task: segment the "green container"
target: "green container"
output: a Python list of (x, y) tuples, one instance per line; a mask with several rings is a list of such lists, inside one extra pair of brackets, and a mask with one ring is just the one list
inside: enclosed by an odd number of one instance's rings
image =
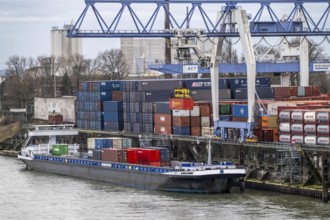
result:
[(229, 115), (231, 112), (231, 108), (230, 104), (221, 104), (219, 110), (220, 108), (220, 114), (223, 115)]
[(68, 153), (68, 145), (66, 144), (57, 144), (53, 145), (53, 147), (52, 154), (55, 155), (67, 155)]

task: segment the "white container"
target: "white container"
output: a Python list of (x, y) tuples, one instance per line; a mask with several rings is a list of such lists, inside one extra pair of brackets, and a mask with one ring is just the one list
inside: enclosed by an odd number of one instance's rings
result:
[(304, 132), (309, 133), (316, 133), (316, 125), (314, 124), (305, 124), (304, 127)]
[(317, 132), (321, 134), (329, 134), (330, 133), (330, 129), (329, 125), (318, 125), (317, 128)]
[(201, 130), (201, 136), (210, 136), (214, 135), (214, 127), (202, 127)]
[(87, 148), (88, 150), (92, 150), (95, 149), (95, 139), (97, 138), (88, 138), (87, 141)]
[(304, 143), (307, 144), (311, 144), (316, 145), (316, 136), (312, 135), (314, 136), (305, 136), (304, 139)]
[(329, 145), (330, 143), (330, 137), (317, 137), (317, 144), (324, 145)]
[(190, 112), (190, 116), (195, 117), (200, 116), (200, 106), (194, 106), (192, 111), (191, 109)]
[(291, 143), (291, 135), (289, 134), (280, 134), (279, 137), (279, 142), (287, 143)]
[(269, 103), (267, 106), (269, 116), (270, 115), (277, 116), (278, 114), (278, 107), (283, 106), (296, 106), (296, 104), (295, 103), (281, 102), (272, 102), (274, 103)]
[(303, 124), (298, 124), (294, 123), (292, 124), (291, 125), (291, 132), (299, 132), (303, 133)]
[(303, 112), (301, 111), (293, 111), (291, 114), (291, 120), (294, 121), (303, 121)]
[(292, 135), (291, 140), (293, 141), (291, 142), (302, 144), (304, 143), (304, 136), (302, 135)]
[(317, 121), (322, 122), (329, 122), (330, 120), (330, 112), (326, 111), (319, 111), (318, 113), (317, 111), (316, 117)]
[(290, 123), (280, 123), (279, 127), (279, 131), (284, 132), (290, 132)]
[(189, 117), (190, 115), (190, 110), (172, 110), (172, 114), (173, 116), (182, 117)]
[(305, 123), (316, 122), (316, 112), (314, 111), (307, 111), (309, 112), (305, 112), (304, 115), (304, 121)]
[(202, 116), (201, 119), (201, 127), (210, 127), (211, 121), (210, 117), (206, 116)]
[(112, 141), (113, 139), (112, 145), (113, 143), (113, 148), (118, 149), (122, 149), (123, 147), (123, 139), (121, 138), (113, 138)]
[(279, 115), (279, 119), (282, 120), (290, 120), (290, 111), (286, 110), (284, 110), (280, 112)]

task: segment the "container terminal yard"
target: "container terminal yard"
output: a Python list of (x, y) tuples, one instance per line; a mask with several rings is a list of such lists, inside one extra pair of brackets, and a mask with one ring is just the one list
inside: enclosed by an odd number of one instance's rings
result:
[[(147, 27), (140, 23), (144, 31), (121, 32), (109, 26), (108, 31), (90, 32), (79, 29), (89, 7), (95, 4), (100, 1), (86, 1), (86, 8), (78, 20), (68, 32), (67, 37), (155, 37), (184, 39), (177, 47), (178, 60), (182, 63), (175, 68), (175, 64), (165, 64), (156, 68), (166, 73), (173, 73), (173, 69), (180, 70), (183, 75), (185, 68), (194, 66), (188, 63), (191, 51), (195, 48), (191, 43), (202, 36), (213, 37), (212, 53), (208, 56), (200, 56), (196, 73), (210, 74), (208, 78), (198, 79), (194, 78), (135, 80), (112, 80), (80, 82), (75, 104), (76, 125), (86, 146), (82, 145), (83, 152), (93, 152), (103, 148), (112, 148), (116, 138), (128, 138), (132, 141), (128, 146), (124, 146), (124, 140), (118, 148), (141, 147), (148, 141), (154, 146), (168, 148), (170, 157), (179, 160), (190, 160), (206, 163), (219, 163), (219, 161), (229, 161), (246, 167), (248, 172), (245, 183), (245, 187), (321, 198), (325, 202), (329, 201), (328, 165), (330, 146), (330, 94), (321, 93), (318, 86), (309, 85), (309, 73), (312, 69), (308, 60), (308, 44), (302, 41), (296, 54), (299, 58), (299, 68), (300, 77), (299, 86), (290, 86), (286, 66), (276, 70), (271, 68), (270, 72), (285, 73), (281, 75), (281, 85), (273, 85), (270, 77), (256, 77), (259, 70), (254, 56), (251, 38), (255, 36), (261, 37), (274, 36), (329, 36), (327, 31), (317, 26), (312, 28), (307, 24), (310, 19), (298, 19), (294, 15), (304, 9), (303, 3), (308, 1), (293, 1), (296, 6), (286, 21), (274, 20), (267, 24), (255, 18), (250, 22), (246, 13), (237, 3), (261, 3), (260, 14), (264, 7), (280, 1), (213, 1), (224, 4), (216, 23), (212, 25), (215, 31), (190, 28), (182, 29), (185, 23), (189, 24), (196, 5), (192, 6), (182, 26), (156, 34), (152, 31), (146, 32)], [(223, 71), (219, 59), (222, 47), (221, 39), (227, 37), (240, 37), (246, 68), (246, 77), (234, 78), (219, 78), (219, 73)], [(49, 123), (59, 124), (64, 121), (60, 113), (49, 115)], [(174, 1), (157, 1), (158, 6), (178, 3)], [(208, 151), (206, 146), (211, 147), (212, 161), (207, 161)], [(146, 1), (133, 1), (137, 4), (146, 4)], [(311, 22), (315, 25), (323, 23), (321, 18), (319, 22)], [(111, 0), (100, 3), (119, 3)], [(199, 5), (211, 3), (200, 1)], [(318, 3), (323, 3), (328, 1), (312, 1)], [(180, 3), (192, 3), (187, 1), (180, 1)]]

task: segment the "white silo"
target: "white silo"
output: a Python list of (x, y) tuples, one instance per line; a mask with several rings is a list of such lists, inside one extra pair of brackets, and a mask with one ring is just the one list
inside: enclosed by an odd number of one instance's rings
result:
[(82, 38), (70, 38), (66, 37), (66, 34), (67, 30), (72, 26), (70, 25), (64, 25), (63, 29), (59, 29), (58, 27), (53, 27), (51, 31), (51, 54), (52, 56), (61, 57), (67, 58), (76, 54), (80, 55), (84, 55), (83, 54)]

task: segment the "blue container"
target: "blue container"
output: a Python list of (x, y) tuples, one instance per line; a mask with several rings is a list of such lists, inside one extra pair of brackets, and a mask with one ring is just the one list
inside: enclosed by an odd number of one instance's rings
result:
[(95, 141), (95, 149), (108, 148), (113, 148), (113, 140), (111, 139), (96, 138)]
[(173, 134), (178, 135), (190, 135), (190, 127), (188, 126), (183, 127), (177, 126), (173, 126)]
[(100, 96), (99, 100), (102, 101), (112, 101), (112, 91), (105, 91), (98, 93), (100, 94), (99, 98)]
[(169, 106), (169, 102), (156, 102), (154, 108), (154, 113), (170, 114), (172, 114), (172, 111)]
[(298, 86), (297, 92), (297, 96), (301, 97), (305, 97), (305, 87), (303, 86)]
[(104, 101), (103, 104), (103, 111), (106, 112), (122, 112), (123, 110), (123, 102), (115, 101)]
[(232, 116), (234, 117), (243, 118), (247, 118), (248, 116), (248, 105), (242, 104), (233, 104), (232, 107)]
[[(247, 88), (247, 78), (229, 78), (231, 79), (227, 79), (228, 84), (228, 88), (234, 89), (235, 88)], [(270, 83), (271, 81), (269, 77), (259, 77), (257, 78), (256, 79), (255, 86), (258, 87), (270, 87), (271, 83)]]
[(124, 128), (124, 123), (122, 122), (116, 122), (108, 121), (104, 121), (104, 130), (120, 131), (122, 131)]
[(123, 82), (121, 81), (101, 81), (100, 84), (100, 90), (98, 90), (102, 92), (105, 91), (122, 91), (123, 89)]
[(106, 121), (119, 122), (123, 122), (124, 120), (123, 113), (121, 112), (103, 112), (103, 119)]
[(219, 115), (219, 120), (222, 121), (232, 121), (232, 116), (228, 115)]

